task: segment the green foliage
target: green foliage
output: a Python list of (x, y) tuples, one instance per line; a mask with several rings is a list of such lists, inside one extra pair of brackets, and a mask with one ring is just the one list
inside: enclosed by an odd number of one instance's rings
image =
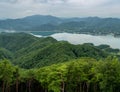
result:
[(104, 58), (108, 56), (108, 54), (104, 51), (103, 51), (96, 47), (92, 44), (88, 44), (88, 43), (81, 45), (73, 45), (67, 42), (63, 41), (57, 41), (51, 37), (39, 38), (33, 36), (25, 33), (1, 33), (0, 36), (0, 46), (5, 49), (0, 49), (0, 57), (5, 58), (11, 59), (12, 63), (19, 66), (23, 68), (27, 68), (40, 67), (46, 66), (58, 63), (60, 63), (68, 61), (72, 59), (76, 59), (82, 57), (91, 57), (97, 59)]
[(73, 45), (67, 42), (56, 42), (56, 43), (48, 45), (45, 47), (41, 49), (36, 50), (32, 52), (30, 52), (24, 55), (24, 54), (20, 57), (18, 57), (18, 58), (14, 60), (17, 61), (16, 64), (20, 65), (20, 66), (25, 68), (40, 67), (53, 64), (58, 63), (69, 61), (69, 60), (78, 58), (83, 57), (90, 57), (98, 59), (107, 57), (107, 53), (106, 53), (103, 51), (102, 51), (94, 46), (84, 45)]
[[(120, 79), (120, 69), (119, 67), (120, 63), (117, 58), (113, 58), (113, 59), (110, 58), (100, 61), (99, 62), (94, 59), (88, 58), (82, 58), (84, 59), (73, 60), (73, 61), (62, 64), (53, 65), (51, 66), (38, 69), (38, 72), (35, 73), (38, 74), (37, 80), (42, 83), (43, 86), (44, 84), (44, 88), (46, 88), (51, 92), (51, 91), (55, 92), (59, 92), (63, 90), (60, 89), (65, 88), (63, 89), (68, 91), (66, 92), (73, 92), (79, 90), (78, 92), (84, 92), (82, 91), (93, 92), (119, 92)], [(62, 86), (66, 85), (65, 86), (65, 87)], [(62, 85), (63, 84), (65, 85)]]
[(8, 50), (4, 48), (0, 48), (0, 59), (6, 59), (4, 58), (8, 59), (12, 59), (13, 58), (13, 54)]
[(69, 62), (58, 64), (56, 64), (49, 66), (41, 68), (33, 69), (22, 69), (16, 66), (14, 66), (7, 60), (2, 60), (0, 63), (0, 91), (4, 89), (5, 91), (6, 92), (8, 91), (8, 87), (10, 92), (17, 92), (17, 90), (13, 88), (15, 87), (18, 88), (20, 92), (27, 92), (25, 91), (32, 92), (65, 92), (90, 92), (119, 92), (120, 90), (119, 85), (120, 87), (120, 63), (116, 57), (109, 57), (105, 59), (99, 60), (99, 61), (95, 59), (89, 58), (85, 57), (87, 58), (84, 58), (73, 60)]
[(4, 60), (0, 61), (0, 81), (2, 81), (2, 86), (3, 84), (2, 90), (5, 91), (3, 90), (8, 90), (8, 88), (9, 88), (12, 83), (13, 85), (13, 79), (14, 75), (13, 77), (14, 68), (11, 63), (7, 60)]
[(7, 49), (12, 52), (16, 52), (18, 50), (26, 47), (29, 46), (29, 45), (37, 40), (37, 37), (35, 37), (31, 35), (24, 33), (1, 33), (0, 36), (0, 47), (2, 47), (6, 49)]

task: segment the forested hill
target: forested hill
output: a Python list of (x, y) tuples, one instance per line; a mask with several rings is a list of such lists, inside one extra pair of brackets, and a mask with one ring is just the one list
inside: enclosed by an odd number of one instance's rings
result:
[[(65, 41), (58, 41), (52, 38), (53, 37), (48, 37), (42, 38), (44, 37), (39, 38), (29, 34), (23, 33), (1, 33), (0, 36), (0, 57), (1, 59), (5, 58), (10, 59), (13, 64), (18, 65), (21, 67), (25, 68), (29, 68), (40, 67), (46, 66), (58, 63), (66, 62), (73, 59), (77, 59), (81, 57), (89, 57), (93, 58), (98, 59), (106, 58), (109, 54), (110, 55), (111, 48), (108, 46), (107, 45), (95, 46), (92, 44), (88, 43), (80, 45), (74, 45), (69, 43)], [(119, 50), (116, 50), (112, 49), (112, 53), (113, 51), (117, 51), (115, 53), (119, 52)]]
[[(44, 38), (39, 38), (29, 34), (25, 33), (0, 33), (0, 47), (3, 47), (11, 51), (12, 52), (18, 52), (16, 51), (23, 49), (31, 47), (29, 46), (34, 47), (37, 45), (42, 45), (40, 46), (44, 47), (44, 45), (52, 43), (57, 42), (56, 40), (50, 37)], [(32, 46), (30, 45), (34, 45)]]
[(97, 34), (101, 35), (99, 34), (109, 34), (111, 33), (115, 35), (115, 36), (120, 35), (120, 19), (116, 18), (104, 18), (94, 17), (78, 18), (64, 18), (56, 17), (48, 15), (44, 16), (45, 15), (34, 15), (32, 16), (28, 16), (24, 18), (16, 19), (12, 19), (0, 20), (0, 29), (2, 29), (6, 31), (6, 30), (8, 31), (12, 30), (10, 31), (48, 31), (69, 32), (87, 33)]
[(109, 47), (111, 46), (105, 45), (95, 46), (91, 43), (88, 43), (76, 45), (71, 44), (65, 41), (58, 41), (50, 37), (40, 38), (38, 38), (32, 35), (24, 33), (0, 33), (0, 92), (120, 92), (120, 66), (120, 60), (116, 57), (120, 57), (120, 56), (116, 54), (120, 52), (118, 49), (113, 49)]

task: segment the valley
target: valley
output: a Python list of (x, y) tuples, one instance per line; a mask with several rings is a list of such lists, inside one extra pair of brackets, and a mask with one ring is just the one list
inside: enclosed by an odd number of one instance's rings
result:
[(111, 48), (109, 45), (103, 45), (95, 46), (91, 43), (87, 43), (75, 45), (70, 43), (66, 41), (58, 41), (55, 39), (51, 37), (37, 37), (27, 33), (0, 33), (0, 91), (8, 92), (76, 92), (89, 92), (103, 92), (107, 91), (118, 92), (120, 91), (119, 86), (120, 82), (115, 80), (119, 80), (120, 76), (120, 68), (119, 70), (120, 62), (120, 50)]

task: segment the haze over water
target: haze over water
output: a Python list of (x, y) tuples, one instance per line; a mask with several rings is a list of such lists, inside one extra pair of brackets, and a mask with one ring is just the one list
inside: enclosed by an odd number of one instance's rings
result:
[(58, 33), (51, 35), (52, 37), (60, 41), (63, 40), (67, 41), (73, 44), (78, 44), (89, 43), (93, 43), (94, 45), (98, 45), (105, 44), (109, 45), (113, 48), (119, 48), (120, 50), (120, 38), (115, 38), (115, 37), (111, 35), (103, 36), (96, 36), (84, 34), (79, 34), (65, 33)]
[[(119, 48), (120, 50), (120, 38), (117, 38), (111, 35), (103, 36), (95, 36), (86, 34), (82, 34), (68, 33), (55, 33), (51, 35), (49, 35), (59, 41), (63, 41), (61, 40), (66, 41), (67, 41), (73, 44), (78, 44), (89, 43), (93, 43), (94, 45), (98, 45), (105, 44), (109, 45), (113, 48)], [(39, 33), (38, 35), (34, 35), (40, 37), (41, 37)]]

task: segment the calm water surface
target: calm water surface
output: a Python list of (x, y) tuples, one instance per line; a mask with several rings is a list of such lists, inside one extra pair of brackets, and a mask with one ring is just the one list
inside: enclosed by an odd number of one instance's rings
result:
[[(58, 40), (59, 41), (63, 41), (61, 40), (66, 41), (67, 41), (73, 44), (78, 44), (89, 43), (93, 43), (94, 45), (98, 45), (105, 44), (109, 45), (113, 48), (119, 48), (120, 50), (120, 38), (115, 38), (115, 37), (111, 35), (103, 36), (95, 36), (86, 34), (82, 34), (68, 33), (55, 33), (48, 35)], [(42, 34), (35, 34), (35, 36), (42, 37)]]
[(109, 45), (113, 48), (119, 48), (120, 50), (120, 37), (118, 38), (115, 37), (111, 35), (103, 36), (96, 36), (85, 34), (70, 33), (63, 33), (49, 32), (50, 31), (46, 32), (42, 31), (44, 32), (32, 32), (30, 33), (38, 37), (42, 37), (45, 36), (43, 37), (50, 36), (58, 40), (59, 41), (63, 41), (61, 40), (66, 41), (67, 41), (73, 44), (78, 44), (89, 43), (93, 43), (94, 45), (98, 45), (105, 44)]
[(113, 48), (119, 48), (120, 50), (120, 38), (115, 38), (115, 37), (111, 35), (103, 36), (96, 36), (84, 34), (79, 34), (65, 33), (57, 33), (50, 36), (52, 36), (52, 37), (60, 41), (63, 40), (67, 41), (73, 44), (78, 44), (89, 43), (93, 43), (95, 45), (105, 44), (109, 45)]

